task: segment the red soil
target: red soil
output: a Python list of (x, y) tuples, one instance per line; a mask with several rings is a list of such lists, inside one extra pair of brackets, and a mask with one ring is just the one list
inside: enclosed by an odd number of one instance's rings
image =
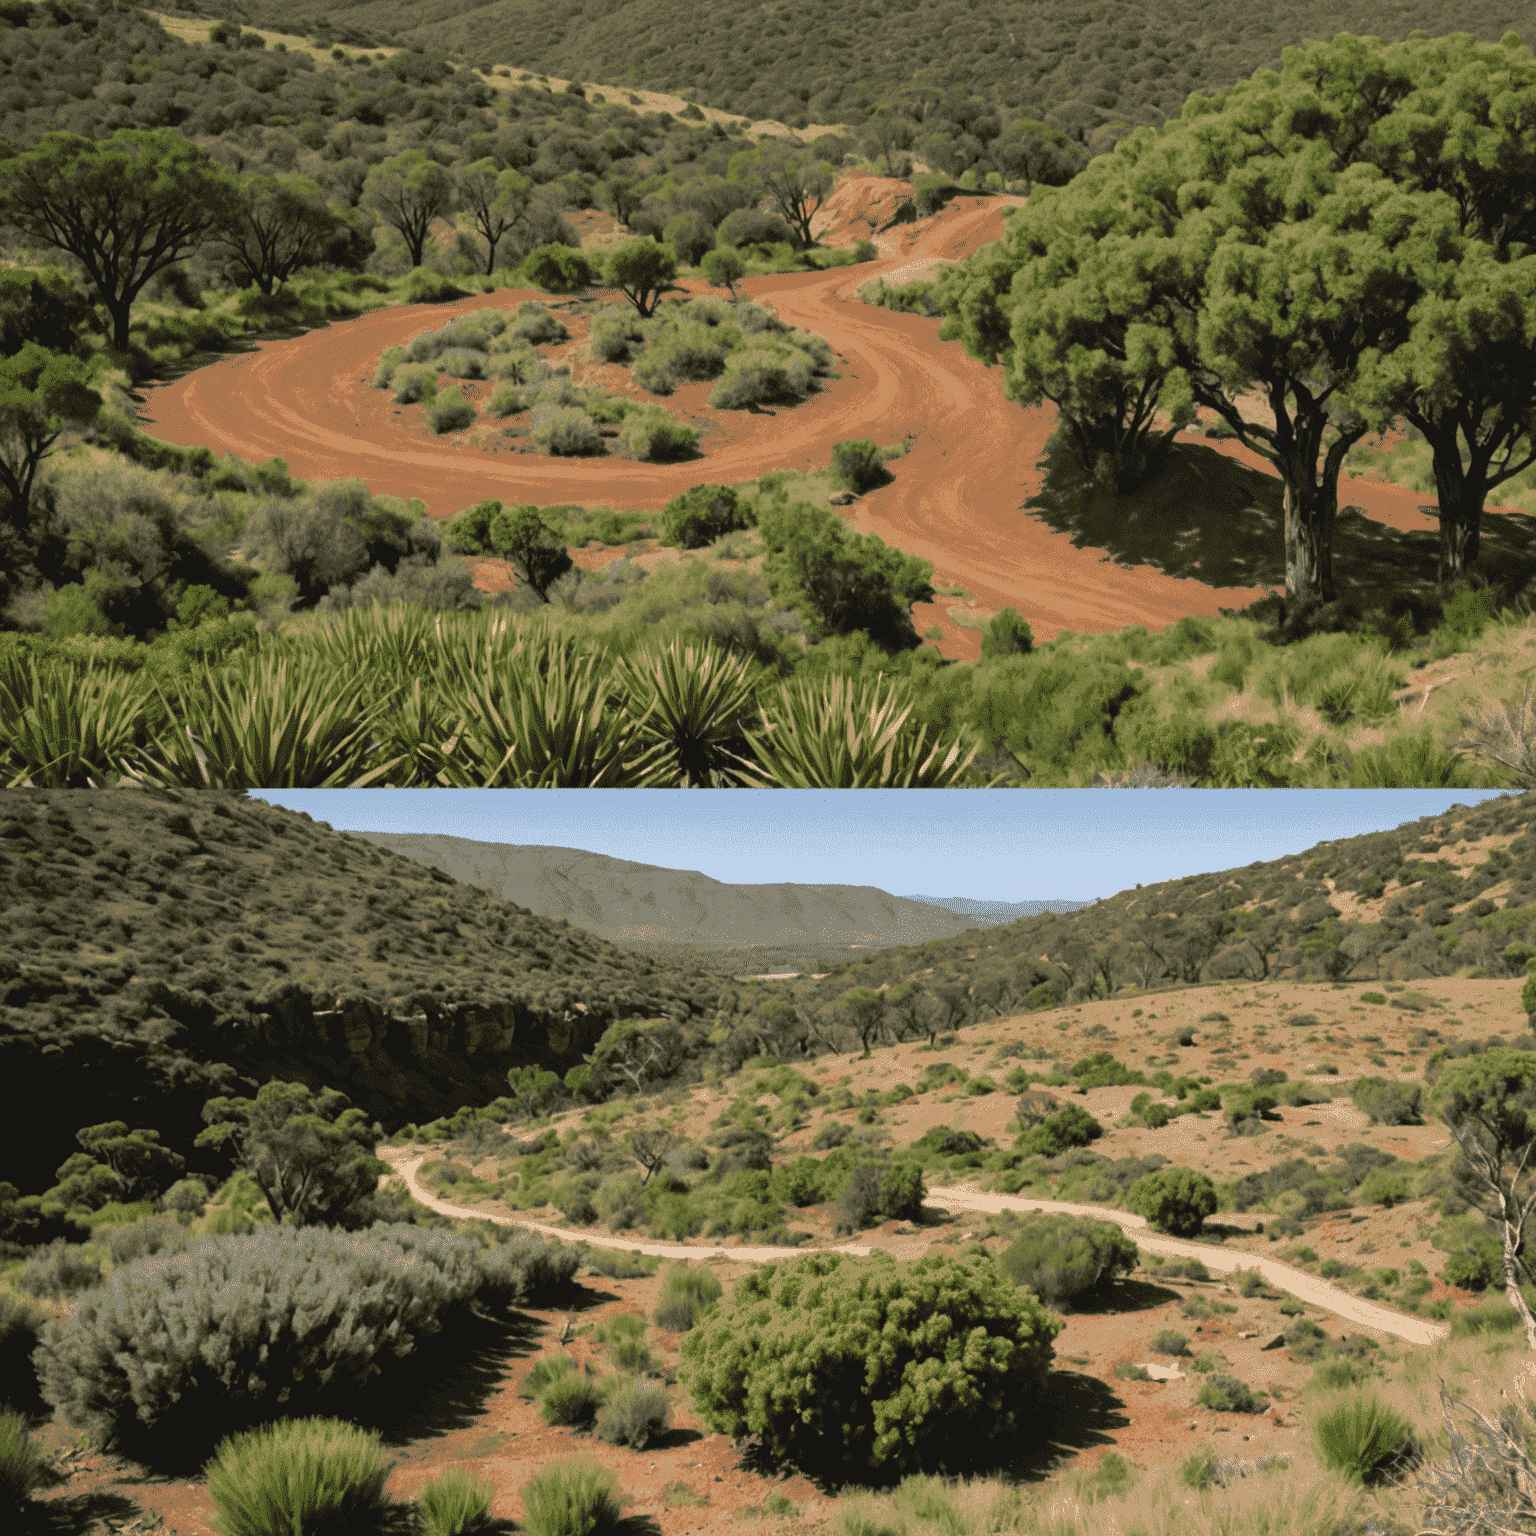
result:
[[(532, 454), (480, 433), (438, 439), (422, 424), (420, 407), (400, 409), (368, 380), (383, 350), (473, 308), (512, 306), (533, 294), (507, 290), (447, 305), (396, 307), (217, 361), (148, 392), (142, 422), (158, 439), (236, 453), (255, 462), (280, 455), (297, 475), (311, 479), (363, 478), (373, 493), (422, 498), (433, 516), (445, 517), (487, 496), (513, 502), (602, 504), (650, 511), (701, 480), (738, 483), (777, 469), (822, 469), (836, 442), (853, 437), (910, 444), (890, 483), (846, 509), (853, 527), (933, 562), (936, 584), (959, 583), (984, 611), (1011, 605), (1028, 618), (1038, 639), (1138, 624), (1157, 630), (1187, 614), (1208, 615), (1254, 601), (1263, 591), (1169, 577), (1151, 566), (1121, 567), (1099, 551), (1078, 548), (1023, 507), (1042, 483), (1037, 464), (1054, 424), (1053, 408), (1023, 410), (1004, 399), (997, 374), (938, 337), (933, 320), (862, 305), (855, 294), (867, 280), (927, 261), (957, 259), (1001, 234), (1007, 198), (960, 197), (938, 215), (880, 236), (881, 260), (828, 272), (760, 276), (741, 286), (788, 322), (825, 335), (836, 350), (841, 377), (794, 409), (720, 413), (703, 404), (709, 385), (684, 386), (667, 406), (704, 427), (703, 460), (656, 466), (613, 457), (574, 461)], [(1429, 526), (1414, 492), (1352, 479), (1341, 496), (1394, 528)], [(877, 216), (887, 216), (898, 184), (860, 177), (842, 186), (826, 221), (843, 244), (867, 233), (853, 206), (865, 192)], [(975, 657), (980, 636), (953, 623), (942, 600), (916, 615), (920, 630), (939, 622), (945, 655)]]

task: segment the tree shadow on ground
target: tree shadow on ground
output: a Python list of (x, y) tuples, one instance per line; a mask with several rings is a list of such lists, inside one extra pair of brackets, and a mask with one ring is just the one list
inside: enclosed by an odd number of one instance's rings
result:
[(1122, 1401), (1108, 1385), (1092, 1376), (1072, 1371), (1052, 1370), (1044, 1392), (1032, 1416), (1033, 1422), (1020, 1434), (1021, 1450), (1003, 1471), (1012, 1481), (1037, 1482), (1047, 1479), (1063, 1460), (1088, 1447), (1114, 1444), (1110, 1431), (1126, 1429), (1130, 1424)]
[(545, 1324), (520, 1312), (497, 1318), (478, 1315), (440, 1333), (391, 1375), (388, 1391), (377, 1394), (373, 1408), (363, 1404), (358, 1418), (363, 1427), (378, 1429), (385, 1446), (397, 1446), (423, 1439), (436, 1438), (473, 1425), (484, 1411), (486, 1403), (509, 1375), (512, 1361), (533, 1355)]
[(1118, 1279), (1113, 1282), (1077, 1296), (1059, 1310), (1065, 1315), (1106, 1315), (1115, 1313), (1151, 1310), (1180, 1299), (1179, 1293), (1166, 1286), (1133, 1279)]
[[(1124, 494), (1097, 484), (1068, 446), (1053, 438), (1043, 461), (1045, 473), (1041, 491), (1024, 504), (1056, 531), (1068, 534), (1074, 547), (1102, 549), (1120, 566), (1152, 565), (1171, 576), (1196, 579), (1212, 586), (1285, 587), (1283, 489), (1279, 477), (1250, 467), (1210, 447), (1186, 441), (1175, 442), (1162, 469), (1142, 488)], [(1398, 532), (1348, 504), (1349, 484), (1340, 484), (1341, 504), (1334, 531), (1334, 567), (1338, 595), (1374, 608), (1393, 592), (1437, 585), (1439, 531)], [(1483, 519), (1479, 564), (1508, 587), (1523, 586), (1536, 574), (1536, 517), (1514, 512), (1488, 512)]]
[(25, 1506), (16, 1529), (28, 1536), (86, 1536), (106, 1524), (109, 1528), (142, 1516), (143, 1512), (139, 1504), (124, 1495), (102, 1491), (48, 1499), (32, 1499)]
[(653, 1437), (647, 1444), (647, 1450), (659, 1450), (676, 1449), (703, 1439), (703, 1435), (700, 1431), (684, 1428), (673, 1428)]

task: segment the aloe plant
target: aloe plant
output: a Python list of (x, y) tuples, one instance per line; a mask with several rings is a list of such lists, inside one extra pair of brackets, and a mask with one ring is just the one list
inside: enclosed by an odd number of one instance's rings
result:
[(628, 710), (640, 746), (647, 751), (641, 774), (652, 787), (727, 787), (747, 783), (750, 766), (741, 755), (745, 750), (744, 727), (756, 693), (748, 659), (734, 656), (714, 645), (686, 646), (675, 640), (663, 650), (620, 664), (620, 675), (626, 689)]
[(787, 682), (761, 711), (761, 729), (744, 733), (758, 767), (755, 783), (787, 788), (948, 788), (964, 782), (977, 748), (963, 754), (960, 740), (928, 742), (928, 727), (909, 728), (907, 723), (914, 706), (906, 689), (878, 674), (873, 680), (838, 677), (819, 683)]

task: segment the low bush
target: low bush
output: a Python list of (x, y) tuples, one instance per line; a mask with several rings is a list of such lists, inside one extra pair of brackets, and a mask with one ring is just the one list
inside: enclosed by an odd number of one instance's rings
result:
[(542, 304), (536, 301), (527, 301), (518, 306), (511, 330), (517, 337), (533, 345), (560, 344), (570, 339), (570, 333), (565, 324)]
[(1221, 1412), (1233, 1412), (1252, 1414), (1262, 1412), (1270, 1401), (1265, 1393), (1255, 1393), (1248, 1385), (1233, 1377), (1219, 1373), (1212, 1373), (1203, 1383), (1195, 1399), (1197, 1405)]
[(425, 1536), (467, 1536), (487, 1525), (496, 1489), (491, 1482), (475, 1478), (463, 1468), (451, 1468), (425, 1486), (417, 1501), (425, 1524)]
[(427, 415), (428, 422), (434, 432), (441, 435), (468, 427), (477, 418), (474, 406), (456, 387), (437, 395), (428, 408)]
[(1249, 1299), (1267, 1289), (1268, 1282), (1257, 1268), (1247, 1269), (1241, 1267), (1231, 1272), (1230, 1280), (1234, 1287), (1244, 1299)]
[(222, 1441), (207, 1471), (208, 1487), (222, 1536), (287, 1536), (296, 1532), (357, 1529), (378, 1521), (388, 1503), (385, 1486), (391, 1467), (377, 1436), (338, 1419), (287, 1419)]
[(317, 1227), (272, 1227), (240, 1239), (202, 1238), (183, 1254), (158, 1254), (131, 1264), (77, 1300), (65, 1320), (47, 1325), (36, 1357), (44, 1397), (71, 1423), (92, 1430), (99, 1442), (157, 1466), (166, 1455), (194, 1456), (219, 1439), (264, 1420), (280, 1402), (290, 1415), (337, 1410), (440, 1329), (449, 1314), (466, 1310), (485, 1282), (475, 1241), (404, 1224), (353, 1234)]
[(47, 1475), (45, 1457), (30, 1433), (25, 1415), (8, 1407), (0, 1412), (0, 1510), (15, 1511), (29, 1500), (34, 1490), (44, 1485)]
[(1163, 1330), (1158, 1333), (1150, 1346), (1154, 1352), (1171, 1356), (1188, 1356), (1190, 1352), (1188, 1339), (1175, 1331)]
[(434, 365), (413, 365), (397, 367), (392, 374), (393, 396), (396, 403), (405, 404), (420, 402), (430, 403), (437, 395), (437, 371)]
[(572, 1373), (576, 1368), (572, 1358), (562, 1352), (540, 1358), (524, 1376), (519, 1388), (519, 1396), (525, 1399), (537, 1400), (545, 1388), (556, 1379)]
[(1342, 1403), (1317, 1417), (1313, 1426), (1314, 1439), (1323, 1464), (1361, 1483), (1378, 1483), (1400, 1469), (1413, 1452), (1413, 1438), (1410, 1424), (1373, 1397), (1363, 1396)]
[(522, 1523), (531, 1536), (606, 1536), (618, 1525), (620, 1518), (616, 1477), (589, 1460), (573, 1460), (551, 1465), (531, 1478), (520, 1490), (525, 1514)]
[(603, 1400), (603, 1394), (595, 1382), (579, 1371), (572, 1370), (554, 1375), (540, 1390), (537, 1399), (545, 1422), (550, 1425), (583, 1428), (592, 1423)]
[(1126, 1208), (1145, 1217), (1155, 1230), (1179, 1236), (1193, 1236), (1199, 1233), (1206, 1217), (1214, 1213), (1218, 1204), (1215, 1186), (1206, 1174), (1184, 1167), (1158, 1169), (1139, 1178), (1129, 1189), (1125, 1198)]
[(951, 1475), (970, 1466), (988, 1466), (1017, 1443), (1030, 1405), (1039, 1400), (1061, 1322), (1030, 1293), (1010, 1284), (987, 1255), (931, 1254), (902, 1265), (883, 1255), (864, 1260), (821, 1252), (762, 1269), (738, 1281), (730, 1297), (682, 1342), (682, 1379), (707, 1427), (739, 1439), (754, 1434), (770, 1456), (834, 1481), (884, 1481), (944, 1465)]
[(626, 416), (620, 429), (619, 440), (639, 460), (646, 462), (667, 462), (692, 457), (697, 453), (698, 429), (658, 408), (631, 410)]
[(14, 1282), (18, 1288), (36, 1298), (65, 1299), (102, 1284), (103, 1274), (99, 1261), (86, 1256), (81, 1245), (55, 1240), (40, 1253), (27, 1260)]
[(541, 449), (557, 456), (583, 456), (602, 453), (603, 445), (601, 431), (585, 410), (572, 406), (549, 406), (541, 404), (534, 409), (530, 426), (530, 435)]
[(878, 447), (871, 439), (840, 441), (833, 446), (831, 466), (835, 483), (843, 488), (860, 494), (886, 483), (891, 478)]
[(750, 525), (750, 514), (732, 487), (721, 485), (699, 485), (670, 500), (663, 509), (661, 543), (690, 550), (705, 547), (727, 534)]
[(1351, 1097), (1356, 1106), (1367, 1114), (1372, 1124), (1397, 1125), (1422, 1125), (1421, 1105), (1422, 1087), (1419, 1083), (1408, 1083), (1377, 1077), (1356, 1079), (1351, 1085)]
[(1091, 1291), (1120, 1273), (1130, 1274), (1140, 1258), (1135, 1244), (1116, 1223), (1064, 1214), (1029, 1213), (1023, 1219), (1022, 1229), (1011, 1245), (998, 1256), (998, 1266), (1015, 1284), (1027, 1285), (1048, 1304), (1055, 1306)]
[(598, 1438), (612, 1444), (642, 1450), (667, 1429), (670, 1416), (670, 1405), (665, 1390), (657, 1384), (633, 1378), (612, 1388), (596, 1418), (594, 1432)]
[(1150, 1381), (1154, 1380), (1145, 1366), (1122, 1361), (1115, 1365), (1113, 1372), (1117, 1379)]
[(1442, 1270), (1442, 1278), (1446, 1284), (1471, 1292), (1481, 1292), (1501, 1277), (1502, 1266), (1487, 1252), (1477, 1249), (1467, 1248), (1451, 1254)]
[(722, 1296), (722, 1288), (716, 1276), (707, 1269), (681, 1265), (668, 1270), (664, 1277), (660, 1295), (653, 1320), (658, 1326), (671, 1332), (685, 1333), (696, 1326), (707, 1311)]

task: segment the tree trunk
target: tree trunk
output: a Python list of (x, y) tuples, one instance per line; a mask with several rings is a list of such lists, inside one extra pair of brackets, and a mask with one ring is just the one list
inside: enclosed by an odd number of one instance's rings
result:
[(112, 327), (112, 345), (115, 351), (126, 352), (129, 347), (129, 335), (131, 316), (131, 303), (120, 300), (104, 300), (104, 306), (108, 312)]
[(1337, 484), (1327, 483), (1321, 487), (1316, 484), (1314, 463), (1300, 463), (1286, 467), (1284, 478), (1284, 532), (1286, 563), (1286, 597), (1291, 600), (1331, 602), (1336, 596), (1332, 570), (1332, 539), (1337, 507)]
[(1507, 1220), (1503, 1225), (1503, 1256), (1506, 1293), (1525, 1331), (1529, 1350), (1536, 1355), (1536, 1319), (1526, 1301), (1520, 1287), (1519, 1262), (1515, 1254), (1513, 1235)]
[(1486, 495), (1486, 468), (1475, 458), (1466, 468), (1462, 464), (1456, 429), (1454, 424), (1443, 430), (1433, 444), (1440, 536), (1438, 577), (1443, 583), (1463, 576), (1469, 564), (1477, 559), (1480, 542), (1480, 519)]

